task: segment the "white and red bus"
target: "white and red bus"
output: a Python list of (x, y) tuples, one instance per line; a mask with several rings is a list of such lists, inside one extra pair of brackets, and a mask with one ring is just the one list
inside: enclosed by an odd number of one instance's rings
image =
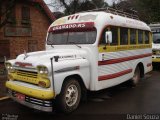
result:
[(6, 67), (8, 70), (8, 76), (9, 80), (6, 82), (6, 86), (9, 92), (9, 96), (16, 101), (26, 106), (44, 111), (50, 112), (54, 109), (53, 102), (64, 112), (71, 112), (76, 109), (87, 90), (92, 91), (97, 91), (117, 85), (126, 81), (131, 80), (134, 85), (138, 83), (138, 82), (144, 75), (152, 70), (152, 59), (151, 36), (151, 30), (146, 24), (138, 19), (133, 15), (108, 8), (108, 9), (101, 11), (98, 10), (78, 13), (60, 18), (52, 23), (49, 28), (46, 40), (46, 51), (39, 51), (31, 53), (26, 53), (19, 55), (16, 59), (6, 61)]

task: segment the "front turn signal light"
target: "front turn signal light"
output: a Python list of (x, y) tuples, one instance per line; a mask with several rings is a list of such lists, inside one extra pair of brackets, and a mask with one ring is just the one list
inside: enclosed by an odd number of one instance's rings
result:
[(38, 82), (38, 86), (45, 88), (51, 87), (50, 86), (50, 81), (48, 80), (41, 80)]

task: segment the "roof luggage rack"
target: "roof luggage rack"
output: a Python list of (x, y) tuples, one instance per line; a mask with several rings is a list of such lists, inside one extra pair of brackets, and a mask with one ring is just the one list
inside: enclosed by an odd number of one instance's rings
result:
[[(83, 12), (88, 12), (99, 11), (103, 11), (109, 13), (115, 14), (116, 15), (120, 15), (121, 16), (130, 18), (139, 20), (139, 19), (138, 15), (125, 12), (121, 10), (114, 9), (109, 7), (105, 8), (94, 9), (86, 11)], [(132, 11), (133, 13), (133, 10), (129, 10)], [(135, 12), (135, 11), (134, 10), (134, 12)]]

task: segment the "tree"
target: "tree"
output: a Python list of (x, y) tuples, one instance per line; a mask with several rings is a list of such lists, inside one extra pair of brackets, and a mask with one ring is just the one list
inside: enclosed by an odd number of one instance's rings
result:
[(113, 6), (114, 8), (116, 5), (116, 8), (129, 12), (129, 10), (133, 10), (138, 12), (137, 13), (140, 19), (148, 23), (157, 22), (159, 22), (160, 20), (160, 1), (158, 0), (125, 0), (121, 1)]
[(91, 9), (95, 9), (97, 7), (89, 0), (70, 0), (70, 2), (67, 2), (67, 0), (59, 0), (60, 4), (62, 4), (63, 5), (65, 9), (64, 12), (66, 15), (73, 14), (77, 12), (83, 11)]
[(109, 5), (103, 0), (57, 0), (59, 4), (59, 6), (64, 8), (64, 11), (65, 15), (73, 14), (77, 12), (89, 10), (94, 9), (107, 7)]
[(142, 14), (141, 19), (149, 23), (155, 22), (159, 22), (160, 20), (160, 13), (159, 15), (160, 11), (160, 1), (158, 0), (135, 0), (135, 6), (138, 11), (139, 11), (139, 12), (141, 16)]
[(105, 8), (109, 6), (108, 3), (107, 3), (103, 0), (92, 0), (92, 2), (96, 7), (97, 8)]

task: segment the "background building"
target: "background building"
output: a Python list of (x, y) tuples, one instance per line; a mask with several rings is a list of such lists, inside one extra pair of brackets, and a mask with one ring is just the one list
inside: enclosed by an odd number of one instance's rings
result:
[(43, 0), (1, 0), (0, 3), (0, 64), (1, 68), (2, 68), (4, 61), (4, 57), (5, 55), (7, 59), (12, 59), (16, 58), (16, 56), (24, 52), (25, 49), (28, 52), (30, 52), (42, 50), (45, 48), (45, 39), (48, 27), (53, 22), (55, 18)]

